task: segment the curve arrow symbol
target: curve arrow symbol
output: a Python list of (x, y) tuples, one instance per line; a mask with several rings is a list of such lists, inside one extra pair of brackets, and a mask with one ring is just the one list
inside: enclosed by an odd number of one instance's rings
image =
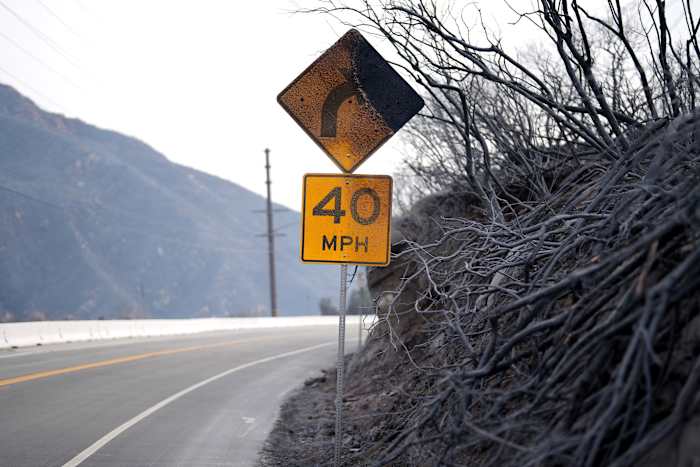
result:
[[(321, 124), (321, 128), (320, 137), (336, 137), (337, 123), (337, 117), (338, 109), (345, 100), (355, 95), (360, 104), (364, 101), (362, 95), (352, 79), (350, 79), (333, 88), (326, 98), (322, 107)], [(346, 73), (346, 78), (349, 76)]]

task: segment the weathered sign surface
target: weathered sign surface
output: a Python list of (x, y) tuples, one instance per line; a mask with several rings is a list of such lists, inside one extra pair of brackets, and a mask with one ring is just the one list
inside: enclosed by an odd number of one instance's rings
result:
[(301, 258), (303, 262), (363, 264), (379, 266), (388, 265), (390, 258), (390, 232), (392, 185), (392, 177), (381, 175), (358, 175), (308, 174), (304, 176), (303, 189)]
[(352, 29), (315, 61), (278, 95), (278, 101), (291, 116), (326, 153), (343, 172), (351, 173), (423, 107), (424, 101), (409, 85), (379, 54), (357, 30)]

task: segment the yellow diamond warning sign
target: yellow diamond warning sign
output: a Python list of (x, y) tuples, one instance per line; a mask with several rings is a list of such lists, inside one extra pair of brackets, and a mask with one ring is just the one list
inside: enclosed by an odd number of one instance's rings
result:
[(390, 235), (392, 180), (390, 176), (376, 175), (354, 175), (308, 174), (304, 176), (303, 187), (301, 258), (304, 262), (364, 264), (379, 266), (388, 265), (390, 258)]
[(379, 54), (359, 32), (353, 29), (348, 32), (279, 94), (278, 101), (293, 118), (307, 133), (331, 158), (342, 171), (350, 174), (424, 106), (423, 100), (410, 86)]

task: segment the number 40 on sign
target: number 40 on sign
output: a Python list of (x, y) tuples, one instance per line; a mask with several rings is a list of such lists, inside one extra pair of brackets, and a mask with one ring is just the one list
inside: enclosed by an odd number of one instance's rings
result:
[(388, 265), (390, 258), (390, 234), (392, 179), (388, 176), (364, 175), (306, 174), (304, 178), (303, 189), (301, 252), (301, 261), (319, 263), (347, 263), (381, 266)]

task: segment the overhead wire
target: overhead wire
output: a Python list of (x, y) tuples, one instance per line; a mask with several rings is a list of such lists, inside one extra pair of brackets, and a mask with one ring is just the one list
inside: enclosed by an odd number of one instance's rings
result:
[(65, 109), (59, 104), (44, 94), (15, 75), (4, 68), (0, 66), (0, 72), (1, 72), (13, 79), (19, 83), (24, 87), (28, 89), (40, 97), (53, 105), (58, 108), (59, 111), (66, 113)]
[(82, 36), (78, 33), (65, 21), (52, 9), (42, 0), (36, 0), (44, 9), (46, 11), (65, 27), (66, 30), (70, 32), (79, 39)]
[(6, 191), (41, 204), (47, 205), (55, 209), (64, 210), (64, 207), (58, 205), (50, 202), (19, 191), (6, 186), (0, 185), (0, 190)]
[[(47, 70), (57, 76), (62, 80), (77, 90), (85, 91), (82, 86), (55, 68), (4, 32), (0, 30), (0, 37)], [(0, 71), (35, 94), (51, 104), (63, 113), (67, 113), (65, 107), (43, 93), (15, 74), (4, 68), (0, 68)], [(8, 11), (17, 19), (32, 30), (37, 35), (36, 29), (4, 3), (0, 1), (0, 5)], [(45, 35), (39, 32), (39, 35)]]
[[(4, 9), (31, 31), (34, 35), (77, 68), (80, 68), (58, 44), (4, 2), (0, 0), (0, 7)], [(0, 30), (0, 36), (32, 59), (76, 88), (81, 89), (83, 88), (6, 34)], [(118, 227), (146, 235), (157, 237), (165, 240), (208, 250), (235, 252), (245, 252), (258, 251), (251, 249), (215, 248), (171, 238), (142, 231), (119, 224)], [(67, 207), (58, 205), (9, 187), (0, 185), (0, 190), (12, 193), (18, 196), (68, 212)], [(14, 74), (0, 66), (0, 71), (44, 99), (63, 110), (62, 106)], [(39, 4), (67, 29), (74, 34), (78, 35), (60, 16), (41, 0), (37, 0)], [(131, 217), (139, 217), (120, 209), (114, 209)], [(219, 235), (213, 231), (207, 231), (212, 235)], [(277, 229), (282, 229), (289, 225), (284, 225)], [(84, 5), (79, 3), (80, 7), (84, 9)]]
[[(0, 0), (0, 9), (3, 9), (30, 30), (33, 34), (77, 69), (92, 82), (103, 86), (104, 82), (93, 73), (85, 69), (71, 57), (71, 55), (54, 40), (33, 24), (24, 16), (20, 14), (4, 0)], [(0, 29), (0, 38), (6, 41), (44, 68), (75, 89), (84, 92), (90, 92), (84, 85), (82, 80), (76, 81), (56, 68)], [(37, 0), (42, 7), (76, 37), (81, 35), (65, 21), (55, 10), (48, 6), (44, 0)], [(24, 85), (34, 93), (40, 96), (59, 108), (61, 112), (66, 113), (64, 106), (58, 104), (32, 86), (27, 85), (25, 81), (5, 69), (4, 73)]]
[[(138, 229), (114, 222), (107, 222), (112, 226), (122, 230), (133, 232), (141, 235), (160, 239), (167, 242), (195, 248), (201, 250), (232, 254), (249, 253), (259, 252), (264, 253), (264, 249), (246, 248), (216, 247), (199, 243), (190, 242), (177, 238)], [(41, 204), (46, 205), (69, 214), (69, 206), (56, 204), (33, 195), (0, 184), (0, 191), (5, 191)], [(74, 206), (81, 203), (78, 201), (70, 201)], [(139, 217), (136, 214), (132, 217)], [(111, 208), (102, 208), (109, 210)]]
[(91, 14), (91, 11), (79, 0), (75, 0), (75, 4), (84, 12), (88, 14)]
[(0, 6), (7, 11), (38, 37), (43, 42), (59, 54), (67, 61), (80, 70), (81, 67), (65, 52), (62, 49), (58, 44), (40, 30), (34, 26), (10, 7), (2, 0), (0, 0)]
[(292, 222), (286, 223), (280, 226), (275, 226), (275, 232), (282, 230), (286, 228), (294, 225), (298, 225), (300, 223), (297, 221)]
[(41, 59), (2, 31), (0, 31), (0, 36), (7, 41), (47, 69), (52, 72), (77, 89), (82, 90), (83, 88), (65, 75), (60, 72)]
[[(64, 196), (64, 200), (67, 202), (64, 208), (71, 207), (85, 209), (92, 214), (98, 210), (103, 211), (109, 211), (118, 215), (127, 217), (136, 221), (141, 225), (151, 226), (163, 229), (163, 228), (170, 227), (152, 218), (137, 214), (127, 209), (115, 206), (107, 206), (103, 203), (97, 206), (92, 202), (83, 198), (78, 198), (70, 196)], [(214, 229), (198, 224), (198, 233), (208, 235), (214, 238), (219, 238), (223, 234), (220, 229)], [(8, 166), (1, 167), (0, 177), (6, 176), (8, 180), (21, 178), (21, 176), (12, 172), (12, 168), (21, 168), (23, 164), (13, 167), (8, 170)], [(245, 233), (253, 235), (252, 231)]]

